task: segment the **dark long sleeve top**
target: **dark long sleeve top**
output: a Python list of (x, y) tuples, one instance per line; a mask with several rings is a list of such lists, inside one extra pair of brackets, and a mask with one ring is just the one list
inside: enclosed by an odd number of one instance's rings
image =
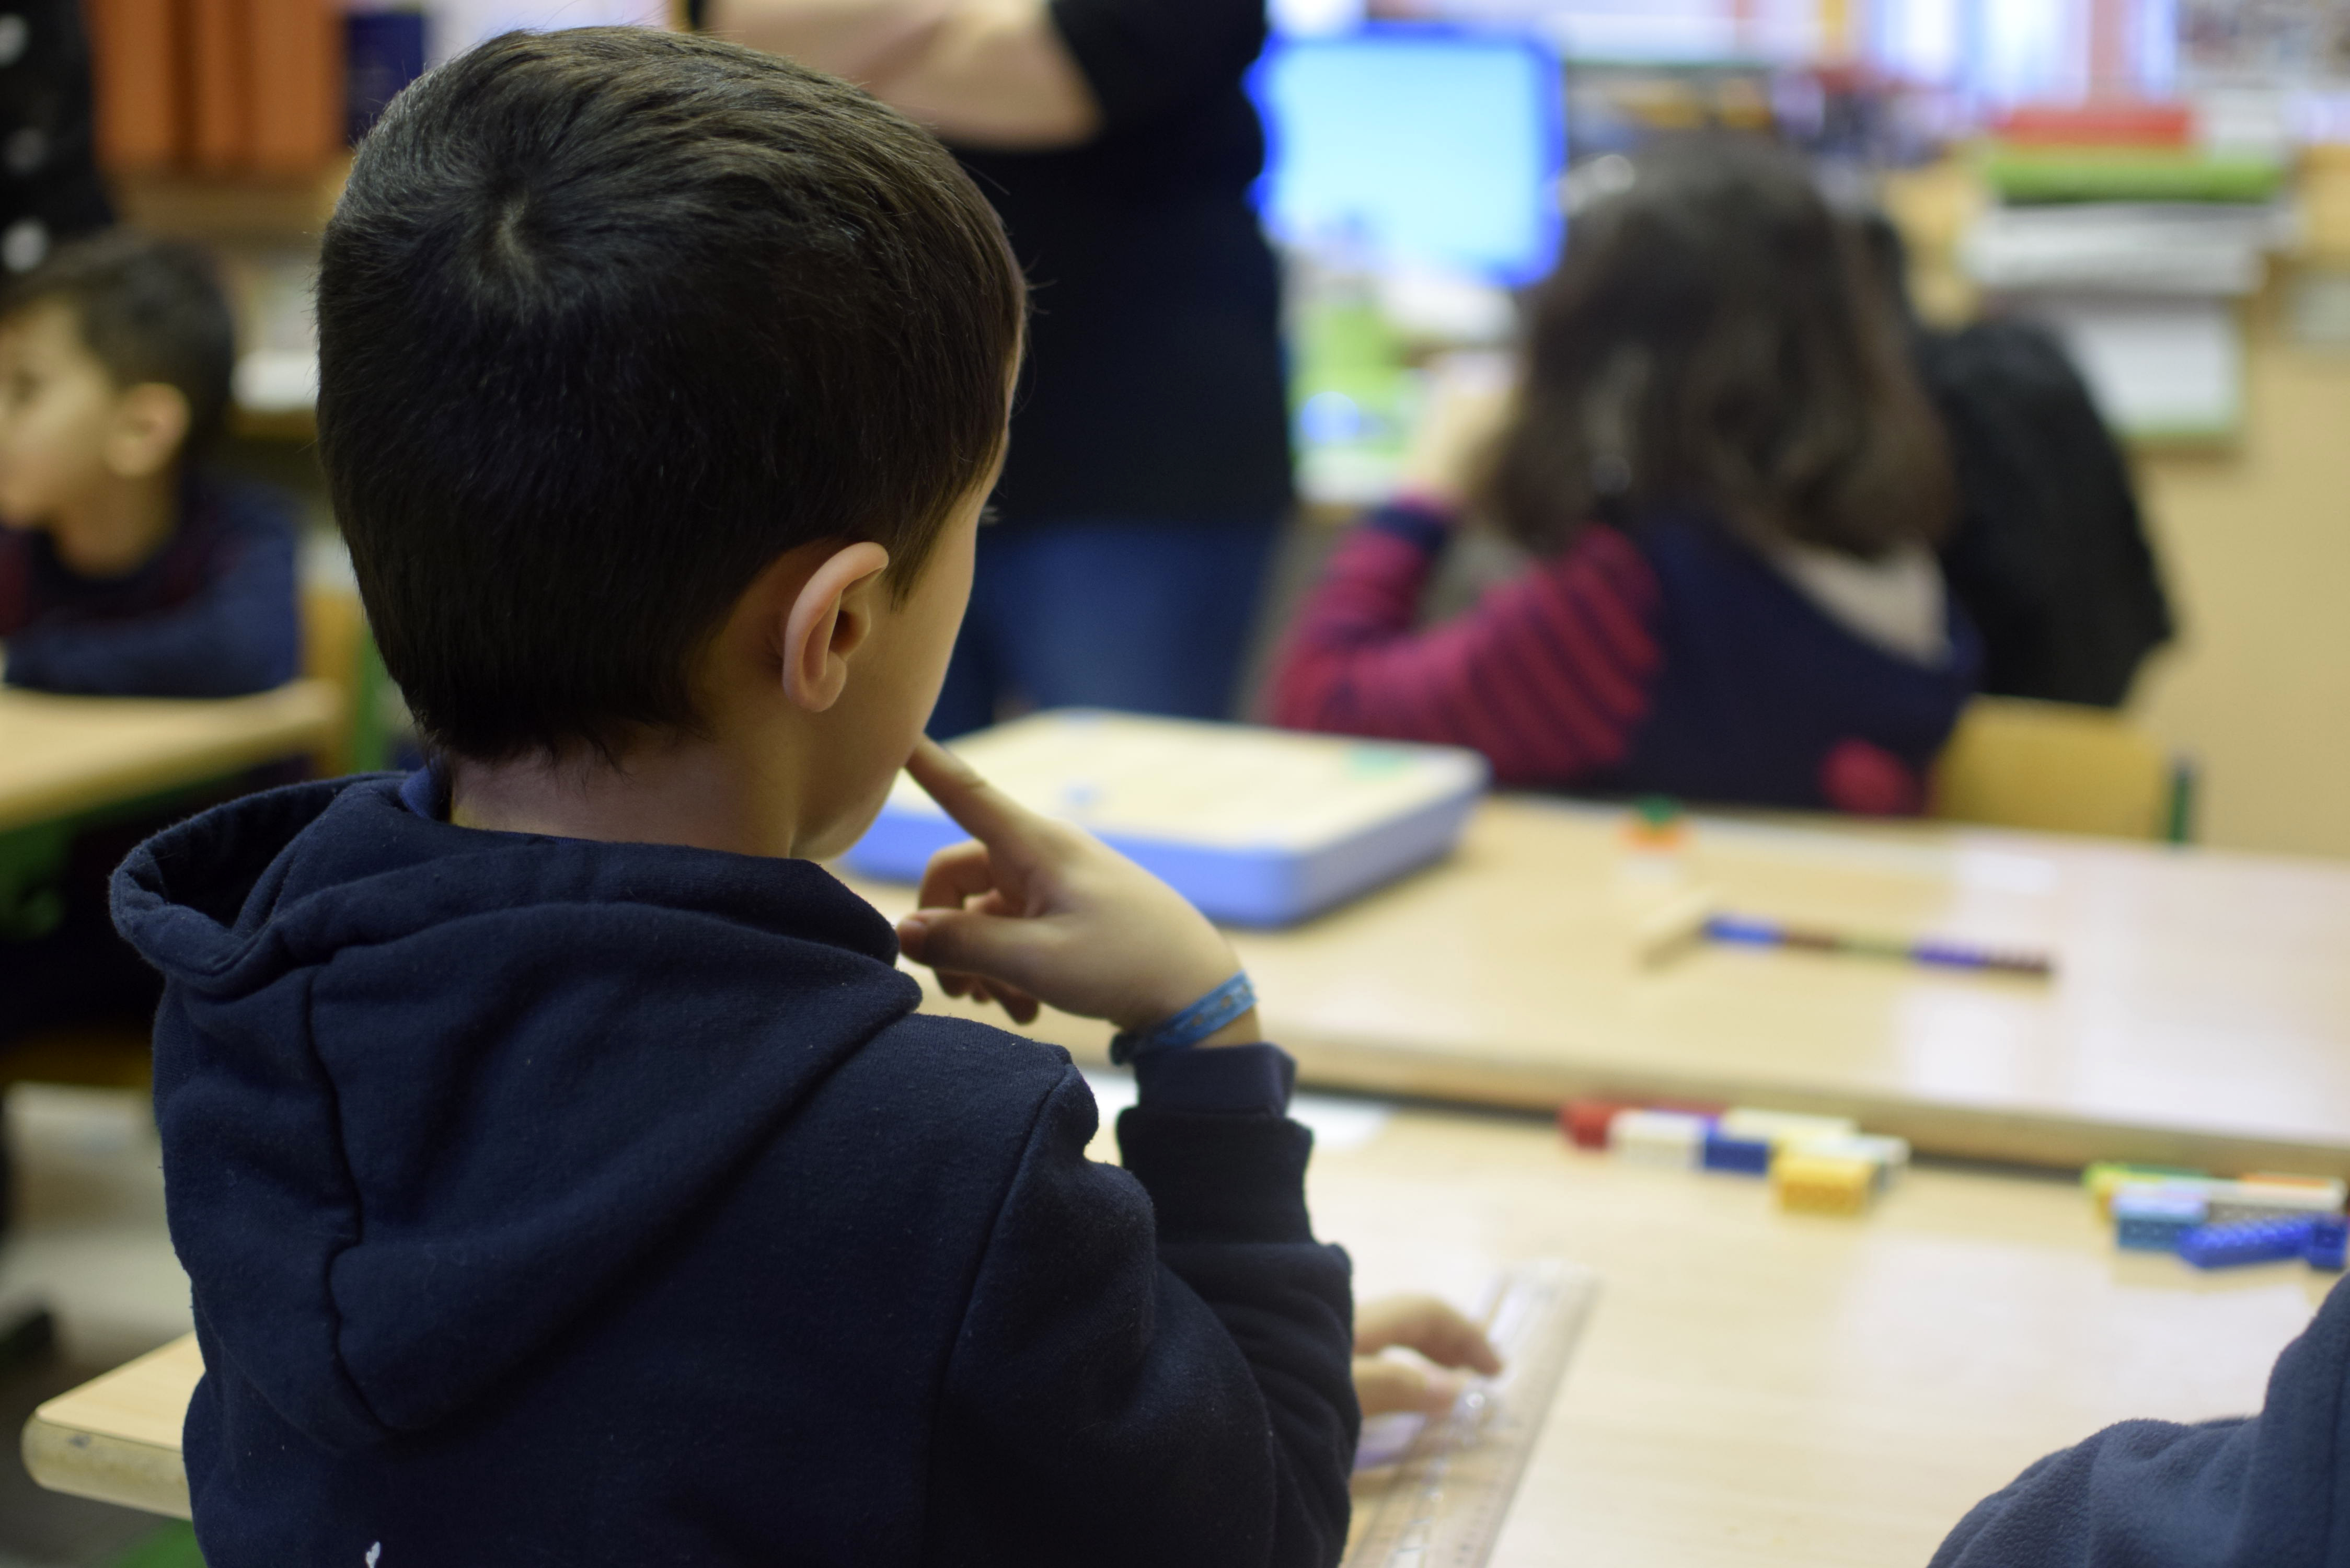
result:
[(1378, 512), (1342, 542), (1297, 617), (1275, 666), (1268, 708), (1274, 722), (1295, 728), (1464, 745), (1484, 753), (1502, 784), (1663, 792), (1696, 799), (1872, 813), (1914, 812), (1923, 804), (1925, 776), (1974, 684), (1977, 643), (1962, 614), (1949, 615), (1950, 659), (1930, 667), (1882, 649), (1839, 624), (1760, 556), (1700, 514), (1659, 514), (1627, 530), (1596, 524), (1454, 619), (1422, 628), (1419, 603), (1451, 536), (1445, 519), (1429, 510), (1400, 505)]
[(0, 640), (6, 643), (5, 681), (11, 686), (70, 694), (196, 698), (243, 695), (280, 685), (295, 676), (300, 660), (295, 527), (290, 502), (275, 492), (243, 483), (197, 483), (189, 488), (178, 528), (156, 556), (122, 578), (93, 579), (75, 574), (59, 560), (47, 533), (0, 532)]
[(1419, 603), (1451, 536), (1444, 519), (1432, 511), (1398, 506), (1380, 512), (1342, 542), (1289, 634), (1273, 686), (1272, 717), (1286, 726), (1470, 746), (1485, 753), (1503, 784), (1568, 784), (1592, 779), (1627, 756), (1634, 727), (1648, 711), (1661, 658), (1655, 624), (1659, 588), (1654, 573), (1624, 535), (1606, 526), (1586, 529), (1568, 551), (1489, 593), (1471, 612), (1436, 628), (1419, 628)]
[(1012, 247), (1035, 287), (1028, 354), (997, 504), (1008, 525), (1051, 520), (1274, 520), (1292, 501), (1277, 268), (1248, 195), (1264, 161), (1263, 134), (1243, 81), (1267, 35), (1264, 0), (1052, 0), (1047, 14), (1103, 111), (1101, 132), (1081, 147), (1038, 151), (955, 150), (1003, 217)]
[[(996, 209), (1034, 291), (1027, 347), (996, 509), (1008, 525), (1062, 521), (1274, 522), (1293, 501), (1277, 267), (1248, 194), (1264, 162), (1264, 134), (1244, 81), (1268, 35), (1265, 0), (1050, 0), (1046, 16), (1102, 111), (1100, 132), (1078, 147), (1014, 151), (959, 145), (954, 151)], [(690, 24), (702, 26), (702, 0), (687, 0)]]
[(1125, 1169), (1087, 1160), (1095, 1103), (1064, 1053), (975, 1023), (920, 1014), (888, 921), (816, 866), (690, 849), (484, 833), (450, 825), (430, 790), (376, 776), (253, 795), (171, 830), (130, 857), (114, 884), (117, 926), (168, 978), (156, 1033), (158, 1107), (172, 1238), (190, 1275), (205, 1366), (183, 1440), (198, 1540), (212, 1568), (313, 1563), (460, 1563), (1135, 1565), (1322, 1568), (1343, 1552), (1355, 1432), (1347, 1260), (1312, 1236), (1302, 1189), (1310, 1136), (1284, 1116), (1287, 1060), (1271, 1046), (1218, 1048), (1149, 1063), (1119, 1129)]

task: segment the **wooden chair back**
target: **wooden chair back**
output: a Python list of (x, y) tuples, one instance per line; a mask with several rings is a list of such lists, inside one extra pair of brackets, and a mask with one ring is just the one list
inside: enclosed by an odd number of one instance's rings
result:
[(2189, 774), (2151, 736), (2121, 714), (2104, 709), (2007, 698), (1980, 697), (1969, 704), (1936, 767), (1930, 815), (1950, 821), (2127, 838), (2183, 841), (2188, 837)]

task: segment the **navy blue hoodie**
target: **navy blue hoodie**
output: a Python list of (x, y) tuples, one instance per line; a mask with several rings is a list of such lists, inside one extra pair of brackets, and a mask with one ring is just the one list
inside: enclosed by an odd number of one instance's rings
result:
[(2008, 1487), (1972, 1509), (1935, 1555), (1931, 1568), (2350, 1568), (2350, 1509), (2341, 1506), (2350, 1454), (2350, 1282), (2334, 1287), (2309, 1329), (2279, 1356), (2259, 1416), (2190, 1425), (2146, 1420), (2123, 1422), (2035, 1463)]
[(306, 784), (232, 803), (151, 839), (117, 875), (117, 923), (168, 980), (156, 1034), (156, 1086), (172, 1232), (190, 1275), (207, 1371), (187, 1415), (185, 1450), (198, 1538), (211, 1568), (582, 1564), (1326, 1564), (1342, 1552), (1354, 1432), (1347, 1260), (1311, 1238), (1302, 1189), (1309, 1137), (1280, 1115), (1136, 1107), (1120, 1119), (1125, 1170), (1087, 1161), (1094, 1101), (1062, 1052), (974, 1023), (920, 1015), (885, 919), (812, 863), (464, 830), (403, 805), (397, 779)]

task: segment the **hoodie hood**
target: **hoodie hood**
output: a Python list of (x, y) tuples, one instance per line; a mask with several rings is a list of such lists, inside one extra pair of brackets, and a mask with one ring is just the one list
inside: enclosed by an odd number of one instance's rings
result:
[(677, 1237), (835, 1065), (920, 1001), (886, 919), (816, 866), (665, 846), (600, 843), (462, 829), (410, 807), (396, 778), (373, 775), (252, 795), (192, 819), (143, 844), (115, 876), (116, 924), (168, 981), (156, 1033), (156, 1088), (172, 1239), (189, 1274), (208, 1355), (226, 1355), (286, 1421), (329, 1448), (347, 1449), (448, 1422)]

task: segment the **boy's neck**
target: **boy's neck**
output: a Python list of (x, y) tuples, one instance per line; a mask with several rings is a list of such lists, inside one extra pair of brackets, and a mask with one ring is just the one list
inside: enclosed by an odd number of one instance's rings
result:
[(790, 828), (792, 781), (768, 775), (727, 749), (708, 742), (681, 740), (634, 751), (618, 766), (589, 754), (552, 761), (542, 756), (491, 764), (454, 758), (450, 763), (451, 821), (458, 826), (610, 842), (666, 844), (785, 858), (795, 853)]
[(60, 562), (78, 576), (98, 578), (121, 577), (144, 566), (164, 548), (177, 528), (181, 500), (179, 473), (175, 466), (154, 475), (112, 478), (60, 512), (49, 526), (53, 548)]

